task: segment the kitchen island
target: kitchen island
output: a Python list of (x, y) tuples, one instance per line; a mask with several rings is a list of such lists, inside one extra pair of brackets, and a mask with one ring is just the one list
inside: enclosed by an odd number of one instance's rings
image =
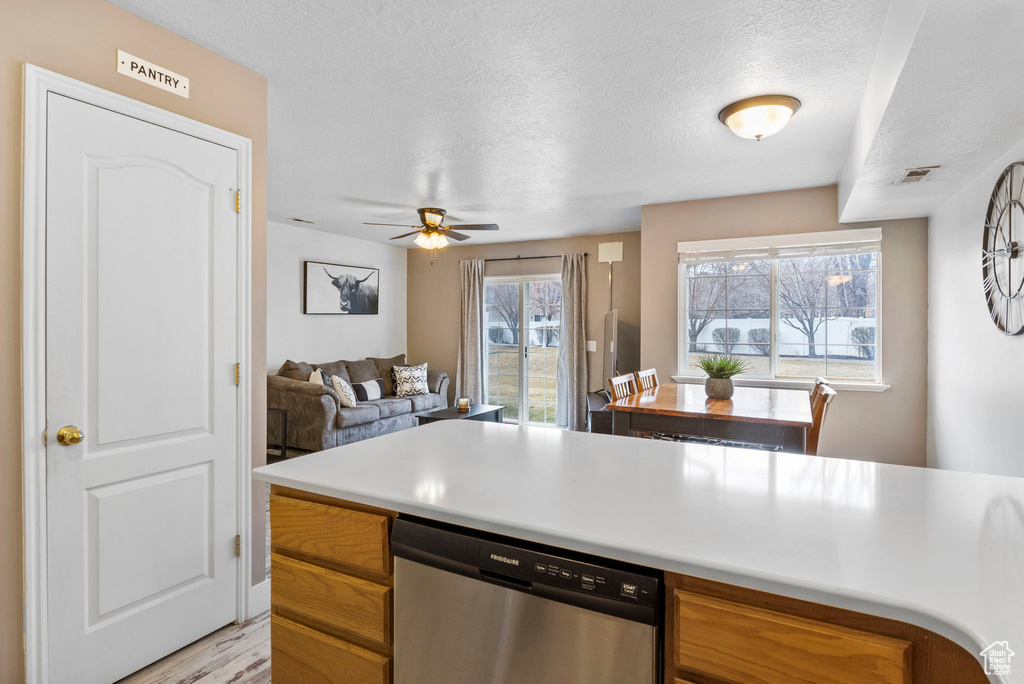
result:
[[(321, 665), (340, 650), (349, 681), (391, 681), (391, 559), (387, 539), (394, 516), (404, 514), (617, 560), (665, 571), (665, 681), (708, 683), (754, 681), (832, 681), (983, 682), (980, 651), (997, 641), (1024, 648), (1024, 480), (791, 454), (781, 454), (467, 421), (444, 421), (255, 469), (254, 478), (274, 484), (271, 507), (274, 682), (300, 681), (311, 655)], [(853, 662), (871, 662), (872, 676), (850, 670)], [(990, 681), (1024, 681), (1003, 673)], [(336, 596), (350, 597), (333, 609), (328, 604)]]

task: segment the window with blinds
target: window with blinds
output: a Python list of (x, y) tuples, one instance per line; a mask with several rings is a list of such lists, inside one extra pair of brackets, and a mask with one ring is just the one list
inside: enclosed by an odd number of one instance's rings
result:
[(679, 244), (680, 311), (679, 316), (679, 373), (698, 375), (697, 357), (710, 353), (736, 356), (747, 363), (749, 376), (768, 378), (813, 378), (818, 376), (861, 382), (879, 382), (879, 293), (878, 280), (881, 245), (881, 229), (862, 229), (846, 231)]

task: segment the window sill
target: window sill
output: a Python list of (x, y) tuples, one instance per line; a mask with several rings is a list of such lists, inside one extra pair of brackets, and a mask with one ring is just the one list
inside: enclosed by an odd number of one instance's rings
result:
[[(735, 378), (734, 385), (742, 387), (762, 387), (780, 389), (789, 389), (810, 390), (814, 385), (814, 381), (806, 379), (739, 378)], [(890, 389), (891, 385), (873, 382), (839, 381), (831, 381), (830, 386), (837, 391), (884, 392)], [(676, 383), (694, 384), (703, 384), (706, 376), (687, 376), (671, 376)]]

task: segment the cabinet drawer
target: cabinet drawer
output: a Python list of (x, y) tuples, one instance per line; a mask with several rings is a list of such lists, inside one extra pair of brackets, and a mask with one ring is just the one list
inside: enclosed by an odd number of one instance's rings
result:
[(792, 684), (800, 682), (819, 684), (907, 684), (911, 681), (910, 642), (767, 610), (730, 601), (677, 590), (675, 596), (676, 666), (746, 684)]
[(274, 606), (286, 609), (366, 639), (386, 649), (390, 647), (391, 588), (386, 586), (276, 554), (272, 554), (271, 595)]
[(389, 576), (391, 572), (391, 562), (388, 538), (388, 518), (377, 514), (275, 495), (270, 496), (271, 519), (271, 539), (273, 545), (332, 561), (380, 575)]
[(332, 637), (276, 615), (271, 615), (271, 657), (272, 681), (276, 684), (391, 684), (391, 663), (389, 658)]

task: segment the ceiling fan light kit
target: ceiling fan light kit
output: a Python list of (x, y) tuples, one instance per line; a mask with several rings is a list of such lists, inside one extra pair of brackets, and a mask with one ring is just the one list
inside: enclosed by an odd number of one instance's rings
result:
[(445, 209), (433, 207), (424, 207), (417, 210), (421, 223), (419, 226), (402, 224), (392, 224), (369, 222), (364, 222), (364, 225), (392, 226), (406, 228), (414, 228), (415, 230), (390, 238), (394, 240), (416, 235), (414, 242), (417, 246), (432, 251), (432, 265), (436, 256), (436, 251), (449, 245), (449, 239), (460, 241), (467, 240), (470, 236), (452, 229), (457, 228), (461, 231), (483, 230), (494, 231), (499, 229), (498, 224), (470, 224), (454, 226), (442, 226), (446, 213)]
[(794, 97), (783, 95), (762, 95), (738, 101), (723, 108), (718, 115), (719, 120), (739, 137), (758, 140), (776, 133), (782, 129), (799, 109), (801, 105), (800, 101)]
[(449, 245), (449, 241), (442, 233), (435, 231), (429, 232), (420, 232), (415, 239), (414, 243), (421, 248), (434, 250), (443, 248)]

